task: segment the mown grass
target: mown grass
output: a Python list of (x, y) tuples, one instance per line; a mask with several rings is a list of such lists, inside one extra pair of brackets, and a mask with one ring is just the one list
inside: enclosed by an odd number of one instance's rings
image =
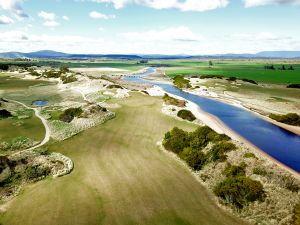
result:
[(195, 129), (195, 125), (177, 120), (162, 114), (161, 109), (162, 99), (154, 98), (137, 94), (127, 100), (113, 100), (123, 106), (116, 110), (117, 114), (116, 118), (104, 124), (86, 131), (64, 142), (52, 144), (50, 150), (60, 152), (68, 156), (74, 161), (75, 167), (73, 172), (67, 176), (56, 179), (49, 179), (26, 187), (22, 194), (12, 201), (6, 213), (1, 215), (0, 222), (4, 225), (25, 224), (61, 224), (86, 224), (90, 225), (97, 224), (159, 224), (163, 225), (170, 224), (208, 224), (241, 225), (243, 222), (224, 212), (211, 200), (211, 196), (201, 184), (197, 182), (187, 169), (175, 160), (158, 149), (156, 142), (163, 138), (163, 134), (175, 126), (191, 131)]

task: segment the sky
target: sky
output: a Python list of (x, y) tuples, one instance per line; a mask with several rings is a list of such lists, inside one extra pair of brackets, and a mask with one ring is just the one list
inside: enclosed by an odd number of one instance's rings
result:
[(0, 0), (0, 52), (16, 51), (27, 52), (42, 50), (51, 50), (69, 53), (114, 54), (187, 54), (192, 55), (238, 53), (254, 53), (262, 51), (289, 50), (300, 50), (300, 0)]

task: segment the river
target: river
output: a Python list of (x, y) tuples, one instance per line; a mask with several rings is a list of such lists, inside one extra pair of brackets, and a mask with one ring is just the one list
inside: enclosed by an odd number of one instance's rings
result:
[(261, 118), (254, 113), (238, 107), (215, 100), (209, 98), (203, 97), (185, 92), (172, 85), (145, 80), (143, 77), (148, 76), (155, 72), (156, 68), (149, 68), (145, 73), (136, 75), (131, 77), (125, 77), (124, 80), (131, 82), (153, 84), (158, 86), (168, 93), (178, 96), (195, 103), (203, 110), (217, 117), (230, 128), (263, 151), (283, 164), (300, 173), (300, 138), (299, 136), (277, 126)]

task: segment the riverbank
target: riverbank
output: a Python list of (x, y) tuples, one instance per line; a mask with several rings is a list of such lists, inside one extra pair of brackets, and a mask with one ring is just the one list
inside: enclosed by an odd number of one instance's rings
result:
[(300, 136), (300, 127), (294, 126), (293, 126), (275, 121), (268, 117), (266, 112), (263, 111), (263, 109), (259, 110), (255, 109), (239, 100), (240, 99), (236, 99), (232, 96), (225, 97), (227, 96), (225, 95), (215, 94), (214, 97), (213, 97), (209, 95), (200, 95), (189, 89), (184, 89), (184, 91), (198, 96), (215, 100), (238, 107), (242, 108), (255, 114), (266, 121), (271, 123), (288, 131)]

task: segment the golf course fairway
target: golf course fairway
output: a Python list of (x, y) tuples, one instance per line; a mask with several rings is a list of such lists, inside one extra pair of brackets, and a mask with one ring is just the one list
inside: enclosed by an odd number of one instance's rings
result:
[(26, 186), (20, 195), (7, 204), (7, 211), (1, 215), (0, 221), (2, 225), (42, 225), (58, 224), (62, 225), (127, 224), (159, 224), (163, 225), (174, 224), (229, 225), (243, 225), (243, 222), (219, 208), (212, 199), (212, 195), (204, 188), (188, 170), (177, 161), (160, 150), (156, 143), (163, 139), (163, 134), (175, 126), (191, 131), (197, 127), (189, 123), (180, 121), (162, 114), (161, 109), (162, 102), (160, 98), (145, 96), (134, 92), (130, 98), (123, 100), (114, 100), (110, 102), (121, 104), (121, 108), (113, 110), (117, 113), (116, 118), (82, 133), (65, 141), (49, 145), (51, 151), (59, 152), (69, 157), (73, 160), (75, 167), (71, 174), (60, 178), (51, 178)]

